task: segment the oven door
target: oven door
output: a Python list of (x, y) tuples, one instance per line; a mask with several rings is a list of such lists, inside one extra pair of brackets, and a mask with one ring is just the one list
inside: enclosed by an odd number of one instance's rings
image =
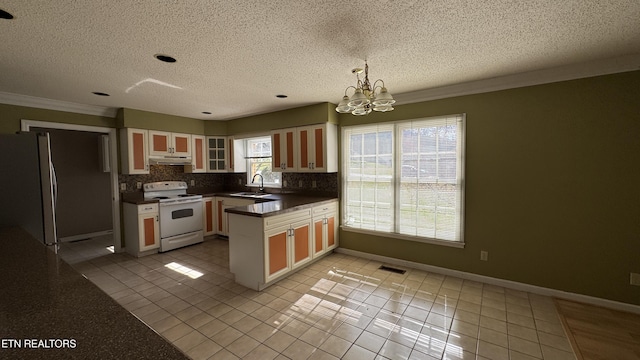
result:
[(198, 231), (203, 229), (202, 205), (202, 199), (190, 200), (183, 200), (177, 199), (165, 202), (160, 202), (159, 206), (160, 214), (160, 237), (165, 238), (188, 233)]

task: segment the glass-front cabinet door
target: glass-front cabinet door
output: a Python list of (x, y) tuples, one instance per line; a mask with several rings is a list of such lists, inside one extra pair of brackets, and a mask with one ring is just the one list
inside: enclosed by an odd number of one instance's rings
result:
[(227, 159), (226, 154), (227, 150), (225, 145), (226, 143), (226, 137), (219, 137), (211, 136), (207, 138), (207, 172), (226, 172), (226, 163)]

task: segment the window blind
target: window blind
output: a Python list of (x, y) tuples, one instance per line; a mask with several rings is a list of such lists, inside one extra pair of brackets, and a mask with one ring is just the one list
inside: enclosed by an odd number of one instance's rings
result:
[(417, 240), (426, 239), (453, 241), (462, 241), (464, 191), (464, 114), (450, 116), (343, 128), (343, 227), (375, 231), (409, 236)]

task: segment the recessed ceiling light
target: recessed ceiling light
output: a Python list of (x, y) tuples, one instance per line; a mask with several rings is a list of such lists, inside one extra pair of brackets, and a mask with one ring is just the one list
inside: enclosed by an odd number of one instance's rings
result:
[(99, 96), (109, 96), (111, 95), (103, 92), (92, 92), (92, 94)]
[(0, 18), (3, 19), (8, 19), (6, 20), (14, 19), (14, 16), (8, 12), (4, 10), (0, 9)]
[(285, 98), (289, 97), (286, 95), (280, 94), (275, 96), (278, 98)]
[(209, 115), (213, 113), (206, 111), (202, 112), (202, 114), (204, 114)]
[(170, 56), (161, 54), (158, 54), (154, 55), (155, 58), (163, 62), (171, 63), (175, 63), (177, 60), (174, 58)]

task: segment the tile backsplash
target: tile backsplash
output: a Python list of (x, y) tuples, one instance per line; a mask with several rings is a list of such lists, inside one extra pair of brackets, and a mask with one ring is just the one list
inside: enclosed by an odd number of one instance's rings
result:
[(190, 187), (193, 179), (195, 187), (211, 188), (223, 190), (224, 186), (224, 181), (223, 174), (219, 174), (213, 173), (209, 174), (205, 173), (184, 173), (184, 166), (170, 165), (150, 165), (150, 174), (131, 175), (119, 174), (119, 184), (126, 183), (127, 187), (126, 192), (130, 192), (143, 191), (137, 189), (137, 183), (146, 183), (164, 181), (185, 181)]
[[(167, 165), (150, 165), (150, 174), (134, 175), (119, 174), (119, 184), (126, 183), (128, 189), (124, 192), (130, 192), (143, 191), (136, 188), (138, 183), (144, 184), (144, 183), (164, 181), (185, 181), (191, 187), (212, 189), (215, 191), (243, 191), (248, 189), (245, 185), (247, 180), (246, 173), (185, 173), (183, 166)], [(338, 195), (338, 173), (283, 173), (282, 180), (286, 185), (279, 189), (266, 189), (270, 192), (303, 192), (307, 194)], [(190, 185), (192, 180), (195, 185)]]

